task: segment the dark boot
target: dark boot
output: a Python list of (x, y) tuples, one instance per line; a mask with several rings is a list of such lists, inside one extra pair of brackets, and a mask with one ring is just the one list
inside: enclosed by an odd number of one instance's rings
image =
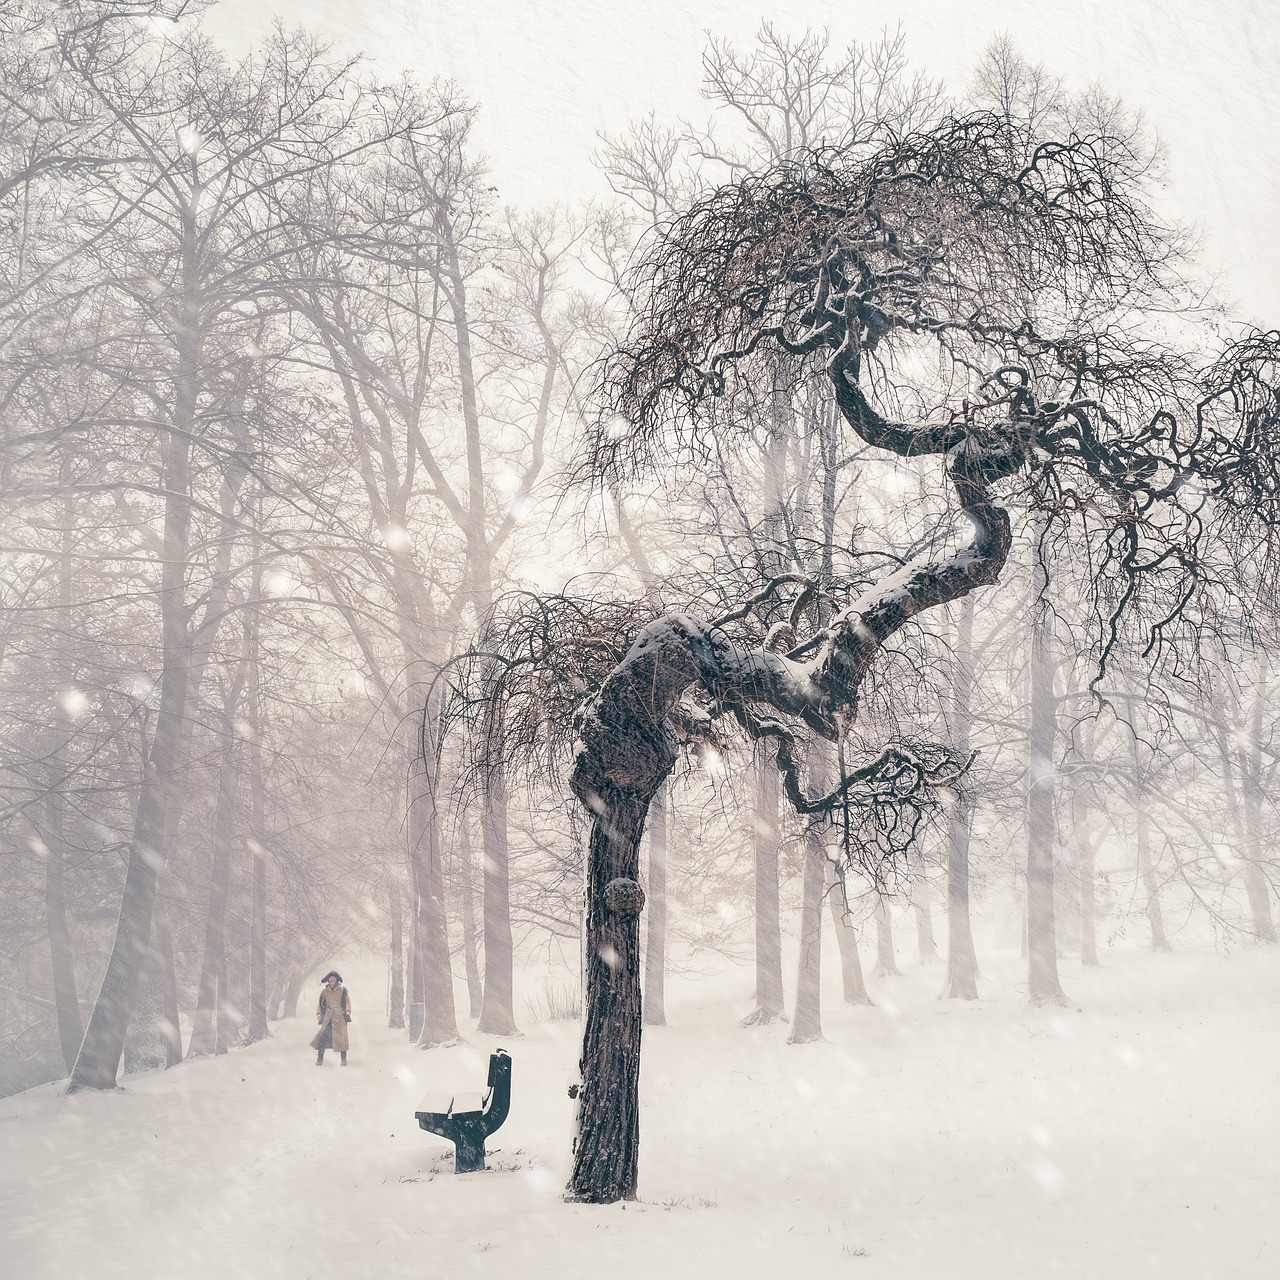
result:
[(340, 1066), (347, 1066), (347, 1051), (340, 1051)]
[(324, 1058), (324, 1049), (317, 1050), (316, 1065), (322, 1067)]

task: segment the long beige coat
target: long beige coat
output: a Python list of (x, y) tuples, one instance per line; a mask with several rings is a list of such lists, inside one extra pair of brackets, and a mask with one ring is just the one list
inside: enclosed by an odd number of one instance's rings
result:
[(327, 983), (321, 989), (317, 1012), (320, 1023), (319, 1029), (311, 1044), (311, 1048), (318, 1048), (327, 1026), (332, 1025), (332, 1040), (329, 1048), (343, 1053), (349, 1049), (349, 1041), (346, 1015), (351, 1013), (351, 1003), (346, 988), (341, 986), (331, 990)]

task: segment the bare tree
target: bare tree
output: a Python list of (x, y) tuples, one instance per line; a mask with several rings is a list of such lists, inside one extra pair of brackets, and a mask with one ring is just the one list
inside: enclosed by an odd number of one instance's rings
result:
[[(1274, 521), (1273, 505), (1250, 452), (1250, 412), (1269, 414), (1258, 350), (1233, 348), (1203, 380), (1180, 355), (1118, 348), (1107, 317), (1172, 296), (1175, 243), (1143, 201), (1144, 159), (1115, 138), (1078, 135), (1039, 138), (1007, 119), (973, 115), (890, 145), (871, 160), (826, 153), (739, 181), (706, 197), (674, 224), (645, 261), (644, 311), (610, 369), (613, 403), (631, 429), (602, 431), (588, 464), (598, 475), (665, 457), (682, 442), (705, 450), (704, 424), (720, 401), (756, 397), (774, 350), (821, 371), (845, 420), (868, 446), (906, 457), (939, 456), (968, 538), (950, 547), (946, 520), (936, 546), (863, 594), (791, 647), (776, 653), (750, 625), (751, 611), (780, 586), (709, 622), (678, 614), (646, 625), (580, 715), (572, 787), (593, 816), (588, 883), (588, 992), (572, 1197), (608, 1201), (635, 1195), (640, 1008), (635, 854), (651, 798), (673, 766), (691, 700), (704, 716), (732, 715), (752, 736), (776, 740), (786, 796), (799, 811), (824, 813), (851, 804), (891, 842), (885, 815), (955, 772), (951, 765), (905, 745), (874, 753), (823, 795), (807, 791), (793, 746), (797, 731), (836, 741), (849, 735), (861, 687), (884, 643), (918, 615), (998, 580), (1013, 540), (1009, 516), (993, 499), (993, 486), (1024, 477), (1013, 493), (1116, 549), (1094, 581), (1099, 650), (1104, 664), (1123, 625), (1155, 608), (1154, 642), (1172, 644), (1176, 627), (1205, 605), (1196, 588), (1232, 523)], [(890, 355), (931, 346), (945, 381), (904, 390)], [(920, 425), (896, 419), (874, 405), (874, 396), (935, 406)], [(1237, 388), (1243, 379), (1256, 392), (1242, 416)], [(1067, 491), (1090, 493), (1088, 506), (1056, 502)], [(1086, 287), (1089, 301), (1063, 315), (1058, 296), (1075, 301)], [(1170, 419), (1194, 424), (1186, 434), (1160, 428)]]

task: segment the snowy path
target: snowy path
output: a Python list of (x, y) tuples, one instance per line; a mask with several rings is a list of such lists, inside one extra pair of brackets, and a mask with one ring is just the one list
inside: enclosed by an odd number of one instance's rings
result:
[(576, 1027), (539, 1025), (508, 1046), (515, 1060), (512, 1116), (491, 1142), (488, 1173), (453, 1177), (445, 1143), (416, 1129), (412, 1111), (431, 1088), (477, 1087), (491, 1046), (486, 1039), (424, 1054), (359, 1018), (349, 1068), (312, 1066), (307, 1019), (278, 1023), (270, 1043), (129, 1081), (118, 1093), (63, 1098), (52, 1085), (0, 1102), (0, 1191), (9, 1224), (1, 1269), (9, 1280), (215, 1278), (586, 1277), (793, 1276), (1018, 1278), (1273, 1277), (1280, 1274), (1280, 961), (1275, 952), (1220, 961), (1210, 957), (1115, 957), (1104, 972), (1064, 971), (1064, 982), (1084, 1010), (1030, 1011), (1010, 983), (975, 1007), (934, 1002), (939, 969), (871, 983), (878, 1009), (827, 1008), (825, 1044), (787, 1048), (785, 1027), (738, 1030), (747, 974), (677, 987), (670, 1004), (671, 1028), (646, 1032), (641, 1203), (603, 1208), (563, 1205)]

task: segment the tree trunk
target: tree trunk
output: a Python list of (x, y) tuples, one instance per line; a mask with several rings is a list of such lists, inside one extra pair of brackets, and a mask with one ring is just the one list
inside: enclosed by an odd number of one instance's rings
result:
[(123, 1066), (126, 1073), (169, 1068), (183, 1060), (177, 997), (177, 979), (171, 932), (168, 927), (163, 897), (157, 894), (153, 915), (150, 945), (142, 982), (124, 1045)]
[(877, 962), (875, 971), (876, 977), (896, 977), (901, 975), (896, 962), (892, 918), (885, 897), (878, 895), (875, 911), (875, 917), (877, 948)]
[(279, 1021), (281, 1014), (281, 1007), (285, 993), (286, 973), (285, 967), (281, 964), (277, 964), (272, 974), (267, 1002), (268, 1021)]
[(638, 893), (639, 849), (651, 796), (609, 787), (596, 797), (588, 850), (587, 875), (587, 935), (585, 1015), (573, 1168), (567, 1191), (568, 1199), (594, 1203), (636, 1199), (639, 1139), (639, 1079), (642, 1026)]
[(1030, 997), (1033, 1004), (1068, 1004), (1058, 978), (1055, 916), (1054, 761), (1056, 722), (1053, 663), (1050, 655), (1046, 607), (1038, 598), (1038, 590), (1044, 585), (1041, 573), (1037, 580), (1037, 596), (1031, 607), (1030, 698), (1029, 788), (1027, 817), (1026, 924)]
[(933, 932), (929, 887), (927, 881), (920, 879), (912, 881), (911, 892), (911, 902), (916, 925), (918, 958), (918, 964), (923, 965), (937, 963), (940, 958), (938, 954)]
[(857, 932), (851, 921), (846, 882), (832, 861), (824, 859), (826, 866), (826, 881), (825, 890), (830, 906), (832, 921), (841, 959), (843, 1003), (853, 1005), (869, 1005), (873, 1003), (867, 991), (859, 951)]
[(415, 949), (419, 958), (422, 984), (422, 1024), (416, 1043), (423, 1048), (456, 1041), (458, 1037), (444, 897), (444, 883), (438, 818), (432, 781), (420, 756), (415, 756), (411, 764), (409, 817), (410, 858), (416, 902)]
[(199, 235), (194, 196), (182, 210), (181, 314), (173, 335), (177, 351), (172, 430), (164, 436), (163, 488), (165, 495), (162, 569), (159, 595), (162, 643), (159, 703), (151, 747), (143, 769), (114, 945), (66, 1091), (113, 1088), (148, 951), (159, 874), (165, 860), (166, 817), (176, 781), (184, 768), (184, 733), (190, 659), (190, 629), (185, 597), (191, 514), (189, 497), (191, 443), (200, 430), (196, 417), (200, 380), (200, 338), (203, 301), (197, 285)]
[(651, 802), (648, 820), (648, 888), (646, 898), (646, 948), (644, 974), (644, 1020), (647, 1025), (665, 1026), (665, 979), (666, 957), (668, 815), (669, 781), (663, 781)]
[(290, 962), (289, 973), (286, 983), (281, 1013), (284, 1018), (296, 1018), (305, 974), (304, 962), (299, 951)]
[(1263, 720), (1269, 671), (1267, 654), (1263, 653), (1257, 659), (1248, 747), (1240, 747), (1242, 780), (1244, 784), (1244, 824), (1245, 828), (1244, 879), (1254, 933), (1263, 943), (1276, 943), (1277, 935), (1271, 904), (1271, 888), (1263, 868), (1264, 856), (1262, 805), (1263, 798), (1262, 767), (1262, 746)]
[(1246, 840), (1246, 857), (1244, 865), (1244, 879), (1254, 935), (1263, 943), (1276, 943), (1277, 933), (1272, 912), (1270, 884), (1262, 868), (1262, 788), (1250, 786), (1246, 792), (1244, 808)]
[(403, 917), (398, 883), (392, 874), (389, 882), (390, 936), (390, 980), (388, 1026), (393, 1029), (403, 1029), (405, 1025), (404, 1010), (405, 1003), (403, 941)]
[(1101, 967), (1097, 947), (1096, 857), (1092, 837), (1091, 826), (1085, 814), (1081, 790), (1077, 786), (1072, 799), (1072, 816), (1073, 836), (1077, 849), (1079, 872), (1079, 901), (1081, 940), (1080, 951), (1082, 967)]
[(499, 775), (486, 780), (484, 809), (482, 814), (484, 910), (483, 922), (485, 959), (482, 1009), (477, 1030), (491, 1035), (510, 1036), (517, 1033), (513, 1004), (513, 946), (509, 899), (509, 863), (506, 783)]
[[(947, 883), (948, 939), (947, 971), (942, 998), (973, 1000), (979, 999), (977, 989), (978, 969), (971, 925), (969, 855), (973, 813), (972, 797), (966, 787), (954, 799), (947, 814)], [(967, 758), (970, 752), (972, 718), (974, 609), (972, 597), (967, 595), (959, 605), (955, 648), (951, 671), (953, 725), (952, 744), (958, 755)]]
[(805, 834), (800, 933), (800, 948), (792, 1026), (788, 1040), (789, 1044), (811, 1043), (822, 1039), (820, 987), (821, 983), (821, 924), (827, 862), (819, 833), (812, 828)]
[[(49, 830), (45, 848), (45, 910), (50, 950), (53, 991), (61, 1052), (68, 1072), (72, 1070), (82, 1042), (84, 1029), (77, 988), (74, 951), (65, 900), (66, 846), (66, 789), (70, 772), (67, 756), (75, 724), (59, 703), (57, 737), (50, 755), (51, 773), (45, 801)], [(70, 455), (63, 455), (60, 478), (64, 487), (62, 525), (60, 537), (57, 598), (61, 625), (71, 632), (73, 624), (71, 609), (74, 566), (71, 557), (75, 515)], [(62, 674), (67, 687), (71, 687), (70, 671)]]
[(226, 922), (236, 801), (239, 785), (239, 772), (235, 763), (235, 743), (228, 741), (219, 778), (212, 824), (213, 847), (200, 976), (192, 1031), (188, 1047), (188, 1057), (195, 1057), (215, 1053), (218, 1046), (218, 1015), (220, 979), (225, 972)]
[(73, 1068), (83, 1037), (83, 1024), (78, 1001), (74, 953), (65, 901), (64, 810), (65, 799), (62, 789), (66, 776), (64, 772), (56, 779), (46, 798), (49, 821), (48, 840), (44, 842), (45, 876), (44, 900), (52, 969), (53, 989), (60, 1047), (68, 1073)]
[(744, 1021), (744, 1025), (766, 1025), (782, 1017), (784, 1012), (779, 893), (779, 780), (772, 747), (766, 743), (757, 743), (754, 756), (755, 812), (753, 837), (754, 871), (755, 975), (756, 980), (755, 1009)]
[(479, 1019), (483, 1001), (483, 988), (479, 964), (474, 887), (474, 869), (471, 851), (471, 832), (466, 818), (463, 814), (459, 819), (457, 830), (457, 845), (458, 857), (455, 865), (459, 868), (463, 937), (463, 955), (468, 997), (469, 1017)]
[[(157, 887), (148, 954), (141, 985), (127, 1032), (123, 1057), (126, 1073), (173, 1067), (182, 1060), (182, 1052), (177, 995), (177, 977), (171, 937), (164, 909), (164, 900)], [(173, 848), (182, 819), (185, 800), (180, 793), (173, 798), (166, 815), (163, 848)]]
[(1171, 950), (1165, 931), (1158, 884), (1150, 854), (1149, 820), (1146, 807), (1147, 787), (1142, 773), (1135, 728), (1131, 730), (1130, 740), (1131, 758), (1131, 779), (1134, 802), (1136, 857), (1138, 874), (1146, 894), (1145, 912), (1149, 923), (1151, 949), (1165, 953)]
[[(261, 692), (261, 671), (259, 647), (259, 621), (255, 611), (247, 615), (250, 680), (248, 691), (249, 731), (248, 756), (250, 800), (250, 910), (249, 1001), (246, 1043), (255, 1043), (268, 1036), (266, 1000), (268, 866), (265, 809), (265, 786), (262, 743), (264, 728)], [(255, 573), (255, 595), (260, 595), (260, 568)]]
[(410, 863), (410, 881), (413, 905), (410, 929), (408, 933), (408, 950), (407, 963), (409, 987), (409, 996), (407, 1012), (408, 1036), (410, 1042), (416, 1044), (421, 1036), (425, 1021), (426, 991), (421, 940), (423, 931), (419, 884), (420, 878), (419, 869), (411, 858)]
[(1145, 911), (1149, 924), (1151, 949), (1158, 952), (1167, 952), (1171, 950), (1165, 930), (1159, 888), (1150, 854), (1149, 839), (1149, 825), (1143, 802), (1143, 793), (1139, 791), (1136, 815), (1137, 833), (1136, 837), (1138, 870), (1146, 893), (1146, 904)]
[(947, 971), (943, 994), (944, 998), (975, 1000), (979, 998), (977, 986), (978, 969), (971, 925), (969, 882), (969, 849), (972, 815), (972, 805), (967, 795), (956, 798), (948, 813), (947, 828), (948, 854), (948, 948)]

